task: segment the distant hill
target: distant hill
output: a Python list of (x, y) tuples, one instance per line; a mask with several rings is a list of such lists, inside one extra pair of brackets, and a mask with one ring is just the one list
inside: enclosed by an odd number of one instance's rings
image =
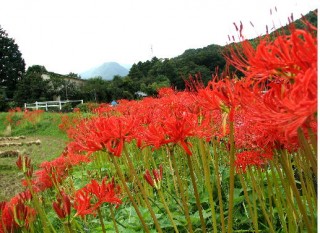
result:
[(81, 78), (86, 79), (95, 77), (100, 76), (105, 80), (112, 80), (115, 75), (124, 76), (128, 75), (129, 70), (116, 62), (107, 62), (95, 68), (93, 68), (80, 74)]

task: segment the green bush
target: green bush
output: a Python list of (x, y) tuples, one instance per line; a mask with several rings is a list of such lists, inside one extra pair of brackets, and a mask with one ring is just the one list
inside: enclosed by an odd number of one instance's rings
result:
[(61, 111), (61, 112), (65, 113), (72, 112), (73, 111), (73, 107), (71, 103), (67, 103), (63, 105)]
[(88, 103), (79, 104), (75, 107), (78, 108), (79, 108), (81, 112), (87, 113), (92, 112), (92, 110), (98, 107), (100, 105), (97, 103), (88, 102)]

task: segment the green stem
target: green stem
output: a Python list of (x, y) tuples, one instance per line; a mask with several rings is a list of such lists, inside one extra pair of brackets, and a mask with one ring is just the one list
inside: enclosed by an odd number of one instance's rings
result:
[(101, 207), (97, 208), (97, 210), (100, 222), (102, 228), (102, 232), (105, 233), (106, 233), (106, 231), (103, 219), (100, 208)]
[(131, 202), (132, 203), (135, 210), (140, 220), (145, 231), (146, 232), (150, 232), (146, 224), (138, 207), (133, 197), (129, 188), (126, 183), (124, 176), (118, 164), (116, 159), (115, 159), (113, 155), (111, 155), (111, 157), (112, 161), (115, 166), (117, 173), (119, 176), (123, 186)]
[(199, 140), (200, 146), (200, 150), (202, 158), (203, 167), (204, 171), (205, 185), (209, 194), (209, 201), (211, 210), (211, 214), (213, 226), (213, 232), (216, 233), (217, 233), (216, 212), (215, 214), (215, 204), (213, 200), (213, 193), (210, 181), (210, 167), (208, 162), (204, 145), (204, 142), (201, 140)]
[(163, 193), (161, 189), (159, 189), (158, 191), (157, 189), (160, 198), (163, 204), (166, 211), (171, 222), (176, 233), (180, 233), (179, 232), (173, 218), (169, 208), (167, 204), (163, 195)]
[(70, 222), (66, 222), (62, 225), (64, 225), (64, 228), (65, 232), (69, 233), (73, 233), (74, 232), (72, 228), (72, 226)]
[(219, 160), (217, 152), (217, 143), (214, 139), (213, 142), (214, 149), (213, 147), (214, 153), (214, 162), (213, 160), (214, 166), (214, 171), (216, 179), (216, 187), (217, 187), (219, 203), (220, 217), (222, 232), (223, 233), (225, 233), (225, 229), (226, 229), (225, 225), (224, 216), (224, 211), (222, 195), (221, 184), (219, 170)]
[(317, 171), (318, 173), (317, 165), (317, 161), (316, 154), (312, 152), (311, 148), (306, 139), (300, 127), (298, 130), (298, 134), (299, 142), (300, 142), (305, 153), (304, 154), (306, 158), (310, 162), (312, 170), (316, 177), (317, 177)]
[(283, 153), (282, 152), (282, 156), (279, 157), (280, 161), (280, 162), (288, 180), (290, 186), (292, 190), (298, 205), (298, 207), (301, 213), (306, 226), (309, 233), (313, 232), (312, 227), (309, 220), (305, 206), (301, 199), (299, 192), (296, 186), (292, 169), (289, 169), (287, 162), (284, 159), (285, 154)]
[(202, 208), (200, 200), (199, 193), (197, 187), (195, 178), (194, 171), (192, 163), (191, 158), (189, 155), (185, 155), (187, 156), (188, 165), (190, 170), (190, 174), (192, 183), (195, 196), (196, 200), (196, 204), (199, 212), (199, 214), (202, 230), (205, 233), (206, 233), (206, 225), (203, 216), (202, 212)]
[(170, 149), (170, 156), (171, 154), (172, 164), (176, 175), (178, 186), (179, 188), (182, 201), (183, 208), (185, 216), (187, 221), (189, 232), (191, 233), (193, 232), (191, 220), (190, 218), (188, 206), (185, 199), (185, 195), (184, 193), (185, 191), (183, 187), (182, 182), (180, 178), (176, 162), (175, 157), (172, 153)]
[(229, 175), (230, 173), (229, 179), (230, 177), (229, 184), (229, 199), (228, 218), (228, 233), (230, 233), (234, 230), (232, 229), (233, 225), (233, 215), (234, 195), (234, 189), (235, 169), (235, 165), (234, 167), (235, 157), (234, 138), (234, 126), (233, 121), (230, 120), (229, 124), (230, 132), (229, 136), (230, 150), (230, 166)]
[(31, 181), (29, 178), (30, 177), (26, 177), (27, 184), (30, 192), (33, 198), (32, 199), (33, 205), (34, 205), (37, 212), (39, 213), (41, 222), (43, 226), (42, 225), (44, 233), (50, 233), (50, 230), (49, 230), (51, 227), (52, 232), (56, 232), (55, 231), (52, 225), (48, 219), (46, 214), (43, 209), (42, 209), (40, 204), (38, 198), (37, 194), (35, 193), (32, 186)]
[(183, 207), (180, 202), (176, 199), (176, 197), (172, 195), (172, 193), (168, 190), (163, 188), (163, 185), (162, 187), (162, 191), (164, 189), (169, 196), (174, 200), (179, 207), (181, 211), (183, 211)]
[(267, 178), (268, 184), (270, 181), (270, 184), (274, 189), (275, 194), (274, 201), (276, 205), (276, 207), (278, 211), (279, 217), (282, 225), (282, 229), (283, 229), (285, 233), (288, 233), (287, 226), (285, 219), (285, 216), (283, 210), (283, 196), (280, 192), (279, 189), (278, 180), (275, 175), (273, 165), (271, 164), (270, 163), (271, 177), (269, 177), (269, 173), (267, 173)]
[(125, 146), (124, 147), (124, 153), (128, 162), (129, 168), (132, 173), (135, 178), (136, 176), (136, 181), (144, 199), (148, 209), (149, 209), (151, 216), (155, 224), (156, 228), (158, 232), (162, 232), (162, 230), (160, 225), (152, 208), (148, 199), (148, 197), (144, 188), (141, 183), (136, 171), (133, 165), (133, 163), (129, 155)]
[(313, 152), (314, 150), (316, 154), (317, 152), (317, 135), (313, 132), (312, 131), (309, 127), (308, 130), (308, 132), (310, 137), (311, 143), (313, 150)]
[(25, 233), (29, 233), (28, 229), (25, 229), (27, 228), (23, 226), (21, 229), (22, 232)]
[[(260, 176), (261, 186), (259, 187), (264, 187), (264, 183), (266, 179), (267, 181), (267, 192), (269, 204), (269, 209), (268, 207), (269, 212), (269, 216), (271, 216), (271, 222), (274, 226), (273, 217), (273, 213), (274, 213), (273, 209), (274, 205), (273, 206), (273, 201), (272, 194), (273, 196), (272, 186), (270, 184), (267, 173), (269, 172), (265, 171), (263, 174), (260, 168), (257, 168), (258, 172)], [(265, 174), (266, 177), (262, 176)]]
[(257, 219), (258, 219), (257, 215), (253, 212), (251, 202), (248, 194), (247, 187), (244, 180), (243, 175), (244, 174), (239, 174), (240, 181), (243, 188), (245, 198), (248, 205), (250, 215), (252, 219), (253, 225), (256, 233), (259, 233), (259, 231)]
[[(312, 180), (310, 180), (310, 175), (306, 172), (302, 172), (306, 170), (303, 169), (301, 158), (300, 156), (296, 156), (294, 157), (296, 164), (296, 169), (298, 173), (301, 185), (302, 192), (302, 196), (305, 197), (307, 204), (307, 205), (309, 208), (309, 213), (313, 214), (316, 213), (316, 212), (313, 206), (316, 201), (317, 200), (314, 200), (315, 202), (312, 201), (312, 192), (310, 192), (310, 188), (311, 188), (314, 186)], [(311, 224), (314, 225), (314, 222), (312, 217), (311, 220)]]
[(260, 187), (258, 187), (255, 180), (256, 178), (252, 173), (251, 168), (248, 168), (248, 172), (250, 176), (252, 184), (254, 189), (257, 194), (258, 200), (259, 200), (262, 211), (263, 214), (266, 220), (267, 221), (270, 228), (270, 232), (275, 233), (274, 229), (268, 214), (266, 210), (265, 203), (265, 199), (262, 192), (261, 191)]
[[(280, 169), (280, 165), (278, 161), (269, 161), (271, 162), (271, 166), (269, 167), (273, 170), (276, 169), (276, 171), (273, 171), (273, 177), (275, 177), (275, 175), (278, 175), (285, 193), (286, 199), (285, 197), (285, 202), (287, 202), (283, 205), (286, 207), (286, 212), (288, 216), (288, 232), (296, 232), (297, 222), (299, 218), (299, 215), (296, 208), (295, 204), (293, 203), (293, 199), (291, 195), (290, 188), (286, 178), (284, 177), (283, 173), (283, 169)], [(278, 177), (274, 178), (276, 180), (277, 178)], [(280, 189), (279, 192), (280, 194)]]
[(115, 229), (116, 233), (118, 233), (119, 232), (117, 224), (115, 220), (115, 216), (114, 213), (113, 208), (110, 204), (109, 206), (110, 210), (112, 219)]

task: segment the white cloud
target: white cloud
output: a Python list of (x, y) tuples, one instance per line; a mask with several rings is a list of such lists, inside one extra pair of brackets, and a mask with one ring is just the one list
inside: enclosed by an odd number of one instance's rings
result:
[[(225, 45), (228, 41), (228, 35), (236, 34), (233, 23), (242, 21), (245, 27), (243, 32), (249, 37), (256, 36), (265, 32), (265, 25), (272, 27), (272, 20), (276, 26), (285, 25), (288, 17), (292, 12), (297, 20), (301, 15), (317, 8), (318, 4), (314, 1), (296, 0), (274, 0), (266, 1), (246, 0), (242, 1), (234, 0), (219, 1), (205, 0), (119, 0), (115, 1), (95, 0), (53, 0), (2, 0), (0, 11), (0, 24), (16, 42), (19, 46), (27, 65), (39, 64), (45, 66), (48, 70), (60, 73), (67, 73), (72, 72), (79, 73), (92, 67), (108, 61), (116, 61), (120, 63), (132, 63), (149, 59), (153, 55), (161, 58), (178, 56), (186, 49), (202, 47), (212, 44), (218, 44)], [(250, 25), (250, 20), (256, 26), (254, 31)], [(274, 14), (270, 15), (270, 8), (272, 9)], [(276, 5), (277, 13), (273, 9)], [(151, 45), (154, 50), (151, 54)]]

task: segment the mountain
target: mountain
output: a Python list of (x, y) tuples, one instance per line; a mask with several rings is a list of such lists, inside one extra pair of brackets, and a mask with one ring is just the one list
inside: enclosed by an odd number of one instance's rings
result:
[(105, 80), (112, 80), (115, 75), (124, 76), (128, 75), (129, 71), (128, 69), (122, 66), (116, 62), (106, 62), (98, 67), (90, 69), (80, 74), (81, 78), (86, 79), (100, 76)]

